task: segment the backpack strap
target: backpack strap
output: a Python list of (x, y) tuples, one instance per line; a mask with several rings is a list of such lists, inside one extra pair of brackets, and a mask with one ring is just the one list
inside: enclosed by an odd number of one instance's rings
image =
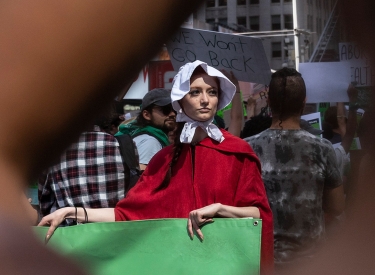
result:
[(132, 174), (137, 174), (138, 177), (139, 175), (139, 164), (138, 159), (136, 155), (136, 148), (134, 144), (134, 142), (131, 136), (127, 134), (124, 134), (119, 136), (115, 136), (116, 140), (117, 139), (120, 146), (120, 151), (122, 158), (124, 167), (125, 177), (125, 192), (127, 193), (128, 190), (134, 186), (135, 182), (131, 181), (131, 177), (135, 176)]
[(138, 160), (136, 154), (136, 150), (133, 139), (132, 138), (129, 134), (124, 134), (122, 135), (116, 136), (114, 137), (118, 140), (120, 147), (121, 155), (122, 155), (127, 166), (131, 169), (138, 169), (139, 165)]

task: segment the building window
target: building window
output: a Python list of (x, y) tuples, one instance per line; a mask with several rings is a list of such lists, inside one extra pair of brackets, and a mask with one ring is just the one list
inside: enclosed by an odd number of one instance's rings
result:
[(215, 7), (215, 0), (206, 0), (206, 7)]
[(227, 0), (219, 0), (219, 6), (227, 6)]
[(271, 3), (280, 3), (280, 0), (271, 0)]
[(293, 15), (284, 15), (284, 28), (287, 29), (293, 29)]
[(226, 27), (227, 23), (227, 18), (220, 18), (219, 17), (218, 22), (220, 25), (225, 25)]
[(282, 57), (281, 42), (273, 42), (272, 45), (272, 58), (278, 58)]
[(291, 2), (293, 1), (291, 0), (284, 0), (284, 3)]
[(206, 23), (214, 25), (215, 23), (215, 19), (206, 19)]
[(237, 0), (237, 5), (246, 5), (246, 0)]
[(250, 16), (249, 18), (250, 28), (251, 30), (258, 31), (260, 30), (259, 23), (259, 16)]
[(307, 15), (307, 29), (311, 31), (313, 30), (313, 20), (312, 15)]
[(321, 20), (318, 16), (316, 19), (316, 31), (318, 34), (319, 36), (322, 30), (321, 25)]
[(249, 3), (252, 4), (259, 4), (259, 0), (249, 0)]
[(241, 25), (245, 27), (247, 26), (246, 17), (238, 17), (237, 20), (237, 24), (240, 25)]
[(271, 19), (272, 29), (273, 30), (280, 30), (281, 28), (281, 24), (280, 15), (272, 15)]

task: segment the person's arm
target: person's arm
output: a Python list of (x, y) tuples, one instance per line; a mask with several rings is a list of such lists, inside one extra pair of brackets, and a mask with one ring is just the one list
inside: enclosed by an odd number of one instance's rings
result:
[(354, 86), (350, 84), (347, 91), (349, 99), (349, 105), (348, 118), (347, 120), (345, 134), (342, 139), (341, 145), (344, 149), (346, 153), (348, 153), (354, 137), (355, 135), (356, 130), (357, 126), (357, 109), (352, 107), (351, 104), (353, 104), (357, 102), (358, 96), (358, 91)]
[(346, 130), (346, 115), (345, 106), (343, 102), (338, 102), (337, 105), (337, 119), (338, 127), (341, 137), (343, 138), (345, 134)]
[(344, 210), (345, 206), (345, 201), (344, 190), (343, 185), (338, 186), (338, 187), (330, 189), (326, 188), (324, 191), (323, 198), (324, 212), (329, 215), (333, 217), (339, 216)]
[(77, 222), (111, 222), (115, 221), (114, 208), (100, 208), (94, 209), (86, 208), (87, 214), (87, 218), (83, 207), (65, 207), (59, 209), (52, 213), (42, 218), (38, 225), (39, 226), (50, 226), (47, 232), (46, 237), (46, 241), (48, 241), (57, 227), (66, 219), (70, 218), (71, 219), (77, 219)]
[(243, 109), (241, 95), (239, 83), (237, 79), (234, 75), (232, 71), (230, 73), (226, 72), (228, 71), (222, 70), (223, 74), (236, 86), (236, 92), (232, 100), (232, 105), (230, 113), (230, 123), (227, 131), (234, 135), (240, 137), (241, 129), (242, 131), (243, 115)]
[(246, 105), (247, 111), (247, 119), (249, 120), (253, 117), (255, 116), (256, 100), (257, 99), (254, 99), (253, 95), (249, 95), (249, 97), (247, 101), (247, 107)]
[(215, 203), (199, 209), (191, 211), (189, 214), (188, 222), (187, 226), (190, 237), (193, 238), (194, 235), (193, 230), (197, 232), (197, 234), (202, 241), (204, 237), (202, 232), (199, 227), (208, 222), (212, 222), (214, 217), (237, 218), (251, 217), (256, 218), (260, 218), (260, 212), (258, 208), (249, 206), (250, 207), (236, 207), (232, 206), (224, 205), (220, 203)]

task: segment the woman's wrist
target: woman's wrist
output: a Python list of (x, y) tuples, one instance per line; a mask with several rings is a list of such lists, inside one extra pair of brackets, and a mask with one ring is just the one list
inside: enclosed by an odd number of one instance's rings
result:
[(66, 208), (61, 208), (65, 210), (63, 213), (64, 214), (64, 218), (67, 219), (75, 219), (76, 217), (76, 207), (64, 207)]

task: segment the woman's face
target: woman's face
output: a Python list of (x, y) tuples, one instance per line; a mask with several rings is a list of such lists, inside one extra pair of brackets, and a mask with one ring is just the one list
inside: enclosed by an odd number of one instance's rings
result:
[(190, 80), (190, 92), (181, 99), (180, 104), (185, 114), (192, 119), (196, 121), (206, 121), (214, 117), (217, 110), (218, 101), (219, 93), (219, 87), (217, 79), (202, 73), (192, 76)]

